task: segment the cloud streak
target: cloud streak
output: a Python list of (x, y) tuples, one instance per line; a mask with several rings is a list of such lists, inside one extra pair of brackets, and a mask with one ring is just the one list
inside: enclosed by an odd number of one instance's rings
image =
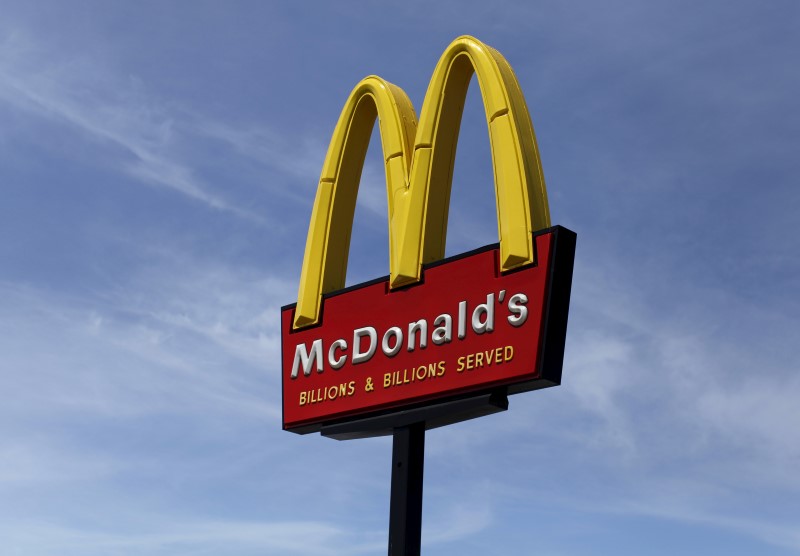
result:
[[(22, 33), (14, 33), (4, 39), (0, 56), (0, 99), (10, 105), (56, 124), (66, 124), (94, 141), (117, 148), (125, 156), (110, 154), (101, 164), (109, 164), (109, 160), (118, 160), (122, 171), (140, 182), (169, 189), (213, 209), (226, 211), (251, 221), (263, 223), (263, 219), (248, 208), (237, 205), (206, 182), (200, 172), (187, 161), (185, 152), (197, 138), (193, 134), (221, 140), (241, 154), (292, 178), (316, 183), (318, 147), (310, 144), (291, 151), (268, 130), (259, 127), (241, 130), (192, 112), (189, 107), (162, 101), (148, 94), (145, 84), (133, 77), (122, 78), (111, 68), (103, 68), (101, 62), (86, 56), (55, 53), (35, 43)], [(288, 187), (271, 187), (271, 191), (299, 202), (301, 198)]]

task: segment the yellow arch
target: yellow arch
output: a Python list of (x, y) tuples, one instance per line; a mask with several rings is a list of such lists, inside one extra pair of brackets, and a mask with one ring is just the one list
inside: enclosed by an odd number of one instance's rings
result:
[(462, 36), (449, 45), (436, 66), (423, 105), (418, 126), (412, 104), (402, 89), (376, 76), (367, 77), (356, 86), (346, 102), (337, 124), (324, 162), (310, 223), (299, 287), (294, 327), (298, 328), (318, 323), (322, 294), (344, 288), (355, 204), (365, 155), (376, 115), (380, 123), (380, 133), (386, 169), (389, 222), (390, 263), (390, 286), (395, 287), (419, 281), (422, 265), (443, 258), (454, 160), (464, 102), (470, 78), (475, 73), (481, 90), (488, 124), (494, 171), (502, 271), (533, 262), (532, 232), (550, 226), (548, 201), (536, 141), (525, 101), (512, 69), (499, 52), (471, 37)]

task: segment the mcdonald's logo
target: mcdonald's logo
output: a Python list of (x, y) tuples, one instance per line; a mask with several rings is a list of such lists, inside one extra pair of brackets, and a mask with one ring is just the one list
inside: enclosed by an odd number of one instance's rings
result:
[[(335, 128), (323, 166), (309, 226), (297, 302), (282, 309), (282, 361), (284, 429), (310, 433), (328, 424), (435, 403), (500, 388), (511, 393), (554, 385), (560, 382), (576, 235), (562, 227), (551, 228), (547, 195), (536, 142), (525, 100), (510, 65), (500, 53), (474, 38), (463, 36), (451, 43), (437, 63), (418, 118), (404, 90), (374, 75), (357, 83), (347, 100)], [(488, 126), (494, 172), (499, 243), (443, 261), (448, 211), (456, 146), (467, 87), (474, 73), (480, 87)], [(363, 163), (376, 117), (380, 123), (380, 136), (385, 164), (388, 207), (390, 278), (344, 289), (353, 217)]]

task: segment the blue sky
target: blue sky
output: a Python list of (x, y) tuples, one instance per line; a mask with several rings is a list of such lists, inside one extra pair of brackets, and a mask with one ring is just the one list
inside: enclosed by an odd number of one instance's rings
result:
[[(280, 431), (279, 307), (294, 301), (311, 204), (329, 137), (349, 90), (363, 76), (375, 73), (403, 87), (419, 110), (433, 66), (454, 37), (470, 33), (503, 52), (517, 73), (534, 121), (555, 222), (578, 232), (578, 248), (562, 387), (513, 397), (509, 412), (427, 433), (423, 550), (426, 555), (536, 554), (550, 556), (625, 554), (680, 555), (800, 555), (800, 380), (797, 345), (800, 334), (800, 243), (798, 234), (800, 151), (800, 3), (777, 0), (768, 2), (417, 2), (391, 3), (187, 2), (0, 2), (0, 527), (4, 555), (351, 555), (384, 553), (388, 526), (390, 439), (341, 442)], [(489, 146), (478, 92), (469, 94), (457, 157), (447, 250), (451, 254), (497, 241)], [(385, 192), (379, 148), (368, 152), (357, 211), (348, 283), (358, 282), (388, 273)]]

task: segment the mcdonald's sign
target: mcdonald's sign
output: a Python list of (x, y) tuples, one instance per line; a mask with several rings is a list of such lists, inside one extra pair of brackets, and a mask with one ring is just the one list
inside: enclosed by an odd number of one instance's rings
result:
[[(464, 36), (449, 45), (436, 66), (418, 119), (404, 90), (376, 76), (369, 76), (355, 86), (340, 115), (324, 162), (309, 227), (297, 302), (282, 308), (283, 428), (302, 433), (317, 431), (327, 426), (442, 404), (492, 392), (515, 393), (560, 384), (576, 236), (565, 228), (551, 225), (546, 190), (533, 129), (524, 98), (511, 67), (501, 54), (474, 38)], [(456, 145), (467, 87), (475, 73), (485, 106), (493, 162), (499, 234), (499, 243), (444, 260), (447, 219)], [(345, 289), (345, 279), (353, 218), (362, 166), (376, 117), (380, 120), (380, 136), (385, 163), (388, 205), (390, 276)]]

